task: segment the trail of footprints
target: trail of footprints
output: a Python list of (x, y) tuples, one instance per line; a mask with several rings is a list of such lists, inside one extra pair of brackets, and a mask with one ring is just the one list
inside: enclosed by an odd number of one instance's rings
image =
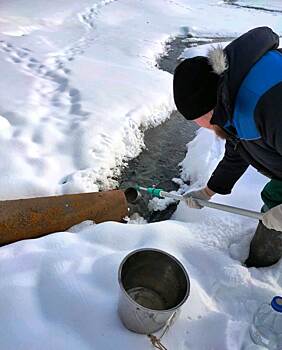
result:
[(82, 22), (84, 22), (91, 30), (94, 26), (94, 19), (95, 15), (97, 15), (101, 7), (108, 5), (108, 4), (113, 2), (117, 0), (103, 0), (99, 3), (95, 4), (89, 9), (88, 9), (83, 13), (79, 14), (79, 17)]
[[(31, 134), (31, 140), (36, 144), (41, 145), (50, 140), (48, 125), (52, 125), (66, 135), (78, 132), (82, 122), (88, 119), (90, 113), (82, 108), (81, 93), (79, 89), (71, 85), (69, 77), (72, 71), (67, 67), (69, 62), (75, 60), (78, 56), (82, 55), (95, 39), (93, 30), (95, 22), (95, 17), (101, 7), (117, 0), (102, 0), (99, 4), (95, 4), (93, 7), (78, 15), (79, 20), (85, 25), (86, 31), (84, 36), (62, 52), (48, 56), (41, 60), (36, 57), (34, 52), (28, 48), (24, 47), (19, 47), (5, 40), (0, 40), (0, 50), (4, 55), (5, 59), (13, 64), (18, 65), (21, 70), (35, 78), (33, 88), (27, 99), (30, 99), (32, 107), (26, 118), (32, 119), (33, 123)], [(100, 145), (107, 145), (112, 142), (105, 133), (96, 136), (100, 141)], [(38, 176), (44, 167), (44, 158), (39, 165), (38, 160), (30, 159), (37, 168)], [(93, 159), (102, 157), (102, 150), (98, 149), (92, 151)], [(17, 138), (26, 131), (16, 128), (13, 136)], [(62, 144), (61, 147), (70, 147)], [(77, 152), (74, 148), (73, 153)]]
[[(80, 54), (81, 52), (78, 48), (69, 49), (66, 55), (62, 55), (63, 59), (57, 58), (48, 60), (44, 63), (42, 63), (33, 56), (33, 52), (26, 48), (17, 48), (13, 45), (2, 40), (0, 42), (0, 50), (8, 55), (7, 60), (13, 63), (21, 65), (21, 69), (27, 73), (41, 79), (39, 79), (35, 87), (34, 93), (39, 94), (37, 101), (44, 105), (49, 103), (54, 107), (60, 108), (64, 107), (68, 108), (68, 114), (75, 115), (81, 117), (86, 117), (89, 113), (81, 109), (81, 98), (79, 90), (70, 86), (68, 76), (72, 72), (65, 66), (65, 62), (70, 59), (74, 59), (75, 54)], [(48, 86), (50, 87), (48, 92)]]
[[(36, 58), (31, 50), (25, 47), (19, 48), (4, 40), (0, 40), (0, 51), (6, 54), (7, 60), (15, 64), (20, 65), (23, 71), (37, 78), (32, 95), (33, 105), (35, 100), (38, 106), (37, 111), (39, 124), (43, 123), (55, 118), (58, 127), (63, 128), (62, 132), (72, 132), (74, 127), (76, 127), (81, 121), (86, 120), (90, 113), (82, 109), (81, 102), (81, 94), (78, 88), (70, 86), (70, 82), (68, 77), (71, 71), (67, 66), (68, 62), (72, 61), (78, 56), (84, 53), (85, 49), (90, 46), (94, 39), (93, 34), (94, 20), (100, 8), (116, 0), (103, 0), (99, 3), (97, 3), (82, 13), (78, 14), (78, 18), (88, 29), (85, 35), (62, 53), (53, 55), (41, 62)], [(41, 125), (39, 125), (33, 138), (35, 142), (41, 140), (37, 133), (40, 133)], [(52, 106), (52, 113), (48, 115), (48, 111), (42, 109), (41, 106)], [(65, 118), (67, 113), (69, 118)]]
[[(31, 75), (38, 78), (32, 94), (33, 103), (36, 101), (38, 108), (39, 121), (46, 122), (51, 118), (55, 118), (59, 120), (58, 127), (62, 126), (66, 112), (69, 116), (65, 123), (69, 126), (69, 130), (62, 130), (66, 132), (72, 131), (72, 126), (77, 124), (81, 121), (85, 120), (90, 113), (82, 109), (81, 102), (81, 94), (78, 88), (70, 86), (70, 82), (68, 77), (71, 71), (67, 66), (68, 62), (73, 60), (78, 56), (84, 53), (85, 49), (90, 46), (94, 39), (93, 34), (94, 20), (100, 8), (116, 0), (102, 0), (78, 15), (79, 20), (88, 28), (85, 35), (62, 53), (53, 55), (41, 62), (36, 58), (31, 50), (27, 48), (19, 48), (4, 40), (0, 40), (0, 50), (7, 55), (7, 60), (15, 64), (20, 65), (22, 70)], [(43, 113), (40, 106), (51, 106), (55, 109), (56, 113), (48, 116), (46, 111)], [(37, 136), (33, 139), (39, 139)], [(70, 123), (70, 118), (73, 121)]]

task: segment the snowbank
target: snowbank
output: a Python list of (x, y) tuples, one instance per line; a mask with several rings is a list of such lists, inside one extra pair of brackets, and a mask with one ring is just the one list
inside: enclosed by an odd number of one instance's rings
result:
[[(149, 339), (145, 336), (134, 334), (124, 328), (117, 315), (118, 287), (117, 273), (120, 262), (128, 252), (144, 247), (159, 248), (172, 254), (183, 263), (190, 277), (191, 283), (191, 293), (179, 317), (162, 340), (168, 349), (193, 349), (197, 350), (216, 349), (224, 350), (255, 349), (249, 338), (248, 329), (253, 313), (260, 303), (270, 300), (272, 296), (280, 293), (282, 285), (281, 268), (282, 262), (270, 268), (248, 269), (242, 265), (248, 254), (248, 249), (257, 221), (209, 209), (195, 210), (180, 204), (175, 216), (177, 220), (145, 225), (109, 223), (96, 225), (89, 221), (76, 226), (67, 232), (54, 234), (38, 239), (19, 242), (1, 248), (0, 261), (0, 288), (1, 292), (0, 307), (0, 347), (6, 350), (23, 349), (130, 349), (151, 349)], [(210, 131), (201, 130), (197, 137), (191, 144), (191, 153), (183, 162), (185, 176), (201, 174), (211, 171), (215, 163), (221, 156), (221, 144)], [(259, 209), (259, 190), (267, 179), (249, 170), (238, 183), (234, 192), (226, 202), (236, 205), (244, 201), (244, 206)], [(191, 172), (191, 165), (196, 163), (200, 154), (202, 166)], [(207, 142), (206, 147), (202, 148), (203, 141)]]

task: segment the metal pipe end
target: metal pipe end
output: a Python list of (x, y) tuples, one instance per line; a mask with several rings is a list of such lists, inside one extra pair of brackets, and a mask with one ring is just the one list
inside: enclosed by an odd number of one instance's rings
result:
[(126, 199), (128, 203), (135, 204), (140, 199), (141, 195), (139, 191), (136, 188), (132, 187), (128, 187), (124, 192)]

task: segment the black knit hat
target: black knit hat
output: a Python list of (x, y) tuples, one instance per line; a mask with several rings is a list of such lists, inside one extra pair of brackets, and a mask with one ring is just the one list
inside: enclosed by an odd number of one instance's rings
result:
[(176, 106), (179, 111), (186, 119), (191, 120), (198, 118), (212, 110), (216, 106), (217, 92), (217, 87), (219, 76), (213, 72), (212, 66), (209, 63), (207, 57), (197, 56), (183, 61), (176, 67), (174, 74), (173, 87), (174, 99)]

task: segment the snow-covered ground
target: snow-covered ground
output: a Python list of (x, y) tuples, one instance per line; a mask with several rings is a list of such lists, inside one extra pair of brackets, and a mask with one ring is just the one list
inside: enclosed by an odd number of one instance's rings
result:
[[(0, 56), (2, 71), (0, 83), (0, 198), (5, 199), (71, 192), (92, 191), (113, 186), (109, 178), (125, 158), (135, 156), (142, 147), (142, 133), (139, 128), (157, 124), (168, 117), (174, 107), (171, 92), (172, 76), (155, 68), (156, 57), (162, 53), (166, 40), (178, 34), (190, 32), (200, 36), (235, 36), (255, 26), (268, 25), (278, 32), (282, 32), (281, 19), (277, 14), (237, 8), (215, 0), (118, 0), (44, 1), (3, 0), (0, 4)], [(153, 247), (162, 249), (181, 259), (191, 279), (191, 294), (184, 306), (179, 318), (162, 340), (168, 349), (218, 350), (255, 349), (248, 336), (248, 329), (253, 312), (261, 302), (270, 300), (273, 295), (282, 293), (281, 264), (265, 269), (247, 269), (242, 264), (248, 253), (248, 247), (256, 225), (256, 221), (208, 209), (192, 210), (181, 203), (172, 221), (157, 224), (127, 225), (109, 222), (97, 225), (87, 222), (64, 233), (57, 233), (38, 239), (19, 242), (0, 248), (0, 349), (7, 350), (29, 349), (35, 350), (108, 349), (152, 349), (147, 337), (128, 332), (119, 321), (116, 311), (118, 296), (117, 270), (122, 258), (129, 252), (140, 247)], [(222, 154), (222, 143), (209, 132), (201, 130), (195, 140), (188, 146), (189, 152), (183, 163), (183, 179), (191, 178), (193, 186), (203, 185)], [(260, 209), (259, 191), (267, 180), (250, 169), (236, 185), (233, 195), (224, 197), (216, 196), (215, 200), (256, 210)]]
[(255, 26), (269, 25), (279, 32), (281, 25), (280, 17), (275, 14), (256, 11), (254, 16), (252, 11), (233, 7), (217, 1), (175, 0), (123, 0), (113, 1), (109, 0), (55, 1), (32, 1), (10, 0), (0, 2), (0, 63), (2, 67), (0, 105), (0, 158), (0, 199), (8, 199), (53, 194), (93, 191), (114, 186), (110, 178), (124, 159), (136, 156), (143, 144), (141, 127), (145, 128), (159, 123), (169, 116), (174, 106), (171, 92), (172, 76), (166, 72), (160, 71), (155, 65), (156, 57), (163, 52), (165, 42), (174, 35), (190, 32), (200, 35), (235, 36)]
[[(118, 267), (124, 256), (131, 251), (143, 247), (159, 248), (172, 254), (183, 263), (190, 277), (191, 283), (191, 293), (179, 317), (161, 341), (169, 350), (188, 349), (202, 350), (211, 349), (229, 350), (242, 349), (260, 349), (252, 346), (248, 333), (248, 329), (253, 313), (262, 302), (269, 301), (273, 295), (280, 294), (282, 285), (281, 263), (271, 268), (249, 269), (241, 265), (248, 254), (248, 246), (256, 224), (254, 220), (246, 219), (230, 214), (225, 214), (209, 209), (195, 210), (187, 208), (181, 203), (173, 220), (161, 223), (140, 225), (135, 224), (127, 225), (111, 222), (95, 225), (90, 222), (83, 223), (66, 232), (53, 234), (39, 239), (19, 242), (0, 248), (0, 321), (0, 341), (1, 349), (9, 350), (26, 349), (64, 349), (68, 350), (87, 349), (152, 349), (149, 339), (145, 336), (132, 333), (123, 327), (117, 315), (117, 307), (119, 288), (117, 278)], [(202, 130), (190, 146), (192, 154), (186, 158), (183, 165), (187, 176), (193, 165), (197, 163), (190, 176), (197, 176), (211, 171), (222, 150), (222, 145), (211, 132)], [(232, 204), (249, 206), (255, 209), (259, 209), (258, 192), (266, 180), (251, 170), (239, 182), (234, 193), (229, 199)], [(204, 178), (199, 176), (201, 182)]]

